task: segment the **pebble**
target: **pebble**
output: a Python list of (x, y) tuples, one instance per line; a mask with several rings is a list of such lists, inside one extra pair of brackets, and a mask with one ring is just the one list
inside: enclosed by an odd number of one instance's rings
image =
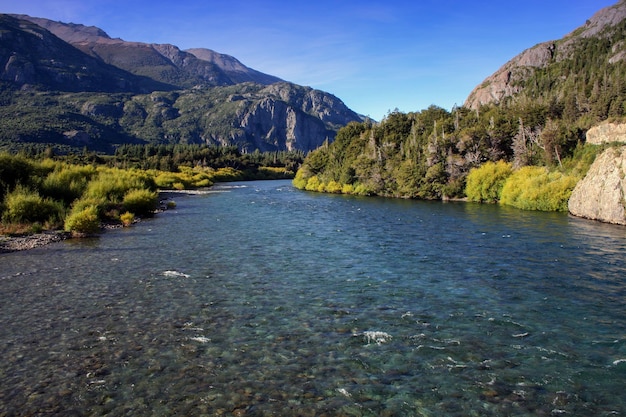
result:
[(17, 251), (27, 250), (42, 246), (69, 238), (71, 234), (63, 232), (45, 232), (43, 233), (39, 233), (26, 236), (20, 236), (16, 237), (10, 236), (0, 236), (0, 253), (12, 252)]

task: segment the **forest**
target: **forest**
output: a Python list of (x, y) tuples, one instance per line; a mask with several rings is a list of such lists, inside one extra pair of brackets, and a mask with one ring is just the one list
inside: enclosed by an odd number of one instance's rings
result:
[[(488, 105), (475, 111), (464, 108), (454, 108), (450, 112), (434, 105), (420, 112), (408, 113), (390, 112), (380, 124), (370, 122), (352, 123), (339, 131), (335, 142), (323, 146), (308, 155), (294, 180), (295, 187), (312, 191), (420, 199), (468, 199), (472, 201), (500, 202), (527, 209), (566, 210), (569, 195), (576, 184), (584, 175), (600, 149), (596, 146), (583, 144), (587, 125), (600, 119), (584, 117), (571, 121), (564, 117), (563, 108), (556, 103), (546, 105), (526, 103), (519, 105)], [(503, 189), (510, 193), (502, 196)], [(511, 182), (505, 189), (505, 182)]]

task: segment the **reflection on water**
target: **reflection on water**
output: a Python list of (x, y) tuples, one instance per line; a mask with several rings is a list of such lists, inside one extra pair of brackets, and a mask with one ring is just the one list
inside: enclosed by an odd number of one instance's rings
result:
[(623, 388), (626, 378), (626, 322), (624, 285), (626, 229), (551, 213), (535, 213), (475, 204), (419, 202), (313, 194), (296, 191), (286, 181), (242, 183), (217, 187), (218, 193), (177, 197), (177, 209), (124, 230), (109, 232), (97, 239), (68, 241), (23, 253), (0, 254), (0, 335), (1, 339), (0, 392), (1, 415), (237, 415), (451, 416), (620, 415), (626, 412)]

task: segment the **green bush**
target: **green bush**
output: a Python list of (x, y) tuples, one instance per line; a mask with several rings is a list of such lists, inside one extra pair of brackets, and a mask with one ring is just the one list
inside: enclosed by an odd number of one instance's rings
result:
[(106, 200), (101, 198), (87, 197), (83, 197), (75, 201), (72, 205), (72, 212), (77, 212), (82, 211), (87, 208), (92, 206), (96, 208), (99, 217), (102, 217), (109, 205)]
[(144, 189), (134, 189), (127, 192), (124, 197), (122, 202), (124, 209), (137, 215), (147, 215), (151, 214), (156, 210), (158, 202), (158, 193)]
[(129, 190), (136, 189), (144, 189), (155, 190), (156, 188), (154, 181), (150, 175), (143, 171), (112, 169), (102, 169), (96, 178), (89, 182), (85, 195), (90, 198), (103, 199), (112, 203), (121, 203), (125, 195)]
[(91, 166), (65, 166), (50, 173), (44, 180), (41, 186), (42, 193), (54, 199), (63, 201), (68, 206), (75, 200), (81, 197), (87, 187), (90, 180), (96, 173), (96, 169)]
[(484, 202), (495, 203), (501, 199), (502, 190), (506, 180), (513, 172), (511, 164), (501, 160), (496, 163), (489, 161), (477, 168), (471, 169), (467, 177), (465, 192), (469, 201)]
[(61, 220), (64, 214), (64, 208), (62, 204), (49, 198), (44, 198), (36, 192), (21, 186), (19, 186), (6, 196), (4, 204), (4, 212), (2, 216), (4, 221), (16, 223), (23, 223), (46, 222), (55, 223)]
[(98, 213), (98, 208), (95, 206), (90, 206), (77, 210), (74, 208), (70, 214), (65, 220), (65, 224), (64, 227), (66, 231), (76, 234), (93, 234), (99, 232), (100, 228), (100, 221)]
[(506, 181), (502, 190), (501, 204), (508, 205), (521, 209), (528, 210), (555, 211), (567, 211), (567, 204), (572, 191), (578, 182), (578, 177), (564, 174), (560, 172), (550, 172), (546, 167), (532, 166), (528, 166), (515, 171)]
[(0, 153), (0, 202), (6, 194), (14, 189), (17, 184), (21, 184), (25, 186), (29, 186), (31, 177), (35, 171), (35, 167), (32, 162), (20, 156), (13, 156), (6, 153)]

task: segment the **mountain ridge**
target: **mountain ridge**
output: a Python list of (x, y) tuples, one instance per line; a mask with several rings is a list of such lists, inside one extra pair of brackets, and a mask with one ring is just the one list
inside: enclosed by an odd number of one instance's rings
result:
[[(619, 26), (626, 18), (626, 0), (621, 0), (614, 5), (603, 8), (597, 12), (581, 26), (570, 32), (560, 39), (542, 42), (521, 52), (503, 65), (495, 72), (474, 88), (465, 101), (464, 106), (475, 110), (484, 104), (499, 103), (522, 93), (526, 90), (524, 83), (535, 75), (536, 71), (542, 69), (547, 69), (553, 64), (560, 63), (564, 61), (577, 59), (578, 49), (583, 40), (591, 38), (609, 38), (617, 31)], [(611, 57), (607, 58), (611, 64), (626, 60), (626, 42), (621, 41), (612, 47), (616, 49)]]
[(99, 28), (21, 15), (0, 15), (0, 80), (4, 85), (4, 101), (10, 105), (0, 109), (0, 140), (5, 142), (4, 148), (14, 148), (30, 142), (56, 144), (73, 147), (81, 145), (109, 152), (116, 143), (172, 143), (179, 140), (183, 143), (237, 145), (242, 151), (313, 150), (327, 140), (332, 141), (338, 129), (352, 121), (358, 121), (362, 118), (346, 106), (341, 100), (329, 93), (297, 85), (247, 67), (234, 57), (204, 48), (195, 48), (185, 51), (172, 44), (152, 44), (115, 39)]
[[(86, 26), (79, 24), (58, 22), (43, 18), (32, 17), (27, 15), (12, 15), (18, 18), (30, 21), (46, 29), (61, 39), (90, 55), (137, 75), (146, 75), (160, 82), (171, 83), (172, 79), (160, 78), (158, 72), (148, 71), (140, 65), (139, 60), (159, 60), (159, 56), (149, 56), (153, 53), (160, 55), (166, 60), (163, 64), (170, 66), (169, 71), (181, 71), (177, 79), (185, 81), (174, 84), (180, 88), (191, 88), (197, 85), (229, 85), (250, 81), (262, 84), (269, 84), (283, 80), (277, 77), (254, 70), (244, 65), (234, 57), (205, 48), (195, 48), (185, 51), (172, 44), (161, 44), (132, 41), (126, 41), (119, 38), (112, 38), (102, 29), (92, 26)], [(136, 55), (138, 59), (132, 60), (132, 55)]]

